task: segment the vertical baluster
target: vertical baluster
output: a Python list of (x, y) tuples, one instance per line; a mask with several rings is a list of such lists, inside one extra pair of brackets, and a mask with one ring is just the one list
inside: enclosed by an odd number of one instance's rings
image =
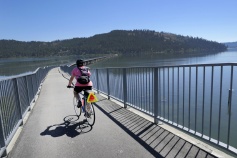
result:
[[(3, 122), (2, 117), (3, 115), (2, 114), (1, 107), (0, 110), (0, 152), (2, 147), (2, 156), (6, 156), (7, 152), (6, 154), (6, 149), (5, 144), (6, 146), (5, 142), (4, 133)], [(3, 103), (2, 98), (1, 99), (2, 93), (0, 96), (0, 107), (4, 104)], [(2, 86), (0, 81), (0, 94), (2, 90)], [(1, 152), (0, 155), (1, 157)]]
[(203, 96), (202, 109), (202, 138), (204, 134), (204, 111), (205, 97), (205, 65), (203, 68)]
[(144, 81), (144, 68), (142, 68), (141, 73), (142, 71), (142, 76), (141, 81), (142, 79), (141, 84), (144, 85), (141, 89), (141, 104), (143, 112), (145, 109), (146, 111), (146, 108), (144, 104), (144, 100), (145, 98), (144, 97), (145, 87), (143, 87), (146, 86), (146, 83)]
[(183, 117), (182, 115), (183, 119), (182, 122), (183, 120), (183, 128), (184, 126), (184, 111), (185, 97), (185, 67), (183, 67), (183, 115), (182, 113)]
[[(27, 95), (26, 93), (27, 96), (28, 106), (30, 106), (30, 101), (29, 92), (28, 83), (27, 76), (24, 77), (24, 78), (26, 85), (26, 91)], [(29, 109), (30, 111), (30, 108)]]
[(31, 101), (34, 102), (35, 101), (34, 98), (34, 92), (33, 79), (33, 75), (34, 74), (30, 75), (30, 80), (31, 78), (30, 82), (31, 81), (30, 85), (31, 83), (30, 87), (31, 85)]
[(218, 119), (219, 117), (218, 122), (218, 145), (220, 142), (220, 128), (221, 114), (221, 109), (222, 95), (222, 91), (223, 77), (223, 66), (221, 66), (220, 79), (220, 90), (219, 105), (219, 115)]
[(148, 67), (146, 71), (146, 77), (147, 87), (146, 94), (147, 92), (146, 96), (147, 96), (146, 102), (150, 103), (149, 104), (149, 108), (148, 109), (149, 113), (151, 113), (151, 108), (150, 95), (151, 94), (150, 91), (150, 74), (149, 73), (150, 69)]
[(154, 84), (154, 93), (153, 91), (154, 99), (154, 109), (153, 107), (154, 111), (154, 122), (157, 124), (158, 123), (157, 118), (158, 112), (157, 114), (158, 110), (158, 68), (155, 68), (153, 69), (154, 73), (154, 80), (153, 78)]
[(197, 130), (197, 100), (198, 86), (198, 68), (196, 65), (196, 79), (195, 92), (195, 134)]
[(110, 99), (110, 92), (109, 79), (109, 69), (108, 68), (106, 69), (107, 75), (107, 83), (108, 95), (108, 99)]
[(131, 104), (134, 105), (134, 75), (132, 67), (130, 70), (130, 77), (131, 81), (130, 79), (130, 84), (131, 90), (130, 88), (131, 92), (130, 95), (131, 93)]
[(227, 147), (229, 150), (230, 144), (229, 146), (230, 136), (230, 132), (231, 118), (231, 111), (232, 99), (232, 95), (233, 81), (233, 65), (231, 65), (231, 71), (230, 86), (229, 92), (228, 107), (228, 114), (229, 112), (228, 121), (228, 130), (227, 143)]
[[(140, 92), (139, 94), (140, 98), (139, 96), (139, 103), (141, 111), (142, 109), (142, 87), (141, 85), (139, 92)], [(138, 77), (139, 81), (140, 82), (138, 82), (140, 86), (142, 82), (142, 74), (141, 69), (138, 69), (139, 75), (139, 79)]]
[(124, 108), (127, 108), (127, 85), (126, 72), (126, 68), (123, 68), (123, 86), (124, 100)]
[(170, 117), (169, 112), (170, 112), (169, 107), (170, 107), (169, 100), (169, 94), (170, 96), (169, 91), (170, 86), (169, 85), (170, 81), (169, 74), (169, 67), (167, 68), (168, 70), (168, 81), (167, 79), (168, 85), (168, 99), (167, 97), (168, 101), (168, 122), (170, 120), (169, 115)]
[(172, 67), (172, 121), (174, 124), (174, 67)]
[(191, 120), (190, 120), (191, 106), (191, 67), (189, 67), (189, 106), (188, 119), (189, 120), (188, 123), (188, 128), (190, 131), (190, 124)]
[(166, 115), (165, 114), (165, 68), (163, 68), (163, 116), (164, 120)]
[(99, 95), (99, 82), (98, 69), (96, 69), (96, 78), (97, 88), (97, 92)]
[(210, 140), (212, 136), (211, 137), (212, 133), (211, 135), (212, 129), (212, 108), (213, 104), (212, 106), (213, 102), (213, 84), (214, 70), (214, 66), (212, 66), (211, 79), (211, 90), (210, 105), (210, 116), (209, 114), (210, 118), (209, 133), (209, 140)]
[(177, 77), (178, 75), (177, 80), (177, 108), (178, 106), (177, 113), (177, 124), (180, 124), (179, 119), (179, 108), (180, 110), (179, 103), (179, 77), (180, 73), (179, 70), (179, 66), (178, 68), (178, 72), (176, 73), (178, 73)]
[[(15, 103), (17, 111), (17, 115), (21, 116), (19, 118), (22, 120), (23, 120), (22, 116), (23, 116), (21, 106), (19, 92), (18, 90), (19, 86), (16, 78), (13, 79), (14, 91), (15, 99), (16, 103)], [(21, 123), (21, 125), (23, 125), (23, 121)]]
[[(158, 94), (157, 98), (160, 100), (157, 101), (158, 107), (159, 112), (158, 110), (159, 114), (158, 114), (161, 118), (161, 104), (162, 106), (161, 102), (162, 104), (161, 99), (162, 99), (161, 96), (161, 71), (160, 73), (161, 69), (162, 68), (157, 69), (159, 70), (158, 75)], [(154, 93), (153, 95), (153, 99), (155, 97)], [(153, 85), (152, 87), (154, 87)]]

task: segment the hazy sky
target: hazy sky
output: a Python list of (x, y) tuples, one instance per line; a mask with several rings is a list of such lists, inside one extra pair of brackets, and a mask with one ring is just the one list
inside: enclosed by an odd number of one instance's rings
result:
[(146, 29), (173, 33), (181, 35), (197, 37), (219, 42), (230, 42), (237, 41), (237, 0), (0, 0), (0, 39), (12, 39), (22, 41), (50, 41), (75, 38), (76, 37), (89, 37), (96, 34), (107, 33), (113, 30), (123, 30)]

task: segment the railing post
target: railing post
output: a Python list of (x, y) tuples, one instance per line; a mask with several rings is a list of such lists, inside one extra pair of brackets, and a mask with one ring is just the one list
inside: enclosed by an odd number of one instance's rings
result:
[(110, 99), (110, 92), (109, 79), (109, 69), (107, 67), (107, 81), (108, 95), (108, 99)]
[(36, 85), (37, 81), (36, 77), (36, 73), (32, 75), (32, 80), (33, 78), (32, 83), (33, 91), (34, 97), (33, 95), (34, 99), (34, 103), (36, 100), (37, 89)]
[(33, 75), (31, 73), (30, 78), (30, 87), (31, 91), (30, 92), (30, 96), (31, 98), (30, 99), (32, 103), (34, 100), (34, 95), (33, 90), (34, 92), (33, 87), (33, 83), (32, 85), (33, 81)]
[(127, 108), (127, 103), (126, 105), (127, 101), (127, 85), (126, 72), (126, 68), (123, 68), (123, 86), (124, 100), (124, 108)]
[(228, 150), (230, 146), (229, 141), (230, 143), (230, 133), (231, 119), (231, 113), (232, 99), (233, 81), (233, 71), (234, 69), (232, 64), (231, 66), (231, 73), (230, 82), (230, 86), (228, 100), (228, 127), (227, 142), (227, 146)]
[[(7, 155), (6, 150), (5, 144), (6, 145), (5, 143), (4, 134), (3, 128), (2, 117), (1, 107), (0, 109), (0, 158), (2, 156), (6, 156)], [(2, 101), (0, 97), (0, 106), (2, 103)], [(1, 147), (2, 149), (2, 154), (1, 151)]]
[(28, 79), (29, 84), (28, 89), (29, 87), (29, 95), (30, 99), (29, 97), (30, 101), (30, 105), (32, 101), (33, 102), (34, 102), (34, 98), (33, 89), (33, 83), (32, 85), (33, 81), (33, 78), (32, 80), (33, 76), (32, 74), (30, 75), (29, 76), (29, 81)]
[(153, 91), (154, 98), (153, 96), (154, 100), (154, 109), (153, 107), (154, 111), (154, 123), (158, 124), (157, 115), (158, 117), (158, 69), (157, 67), (153, 69), (154, 73), (154, 80), (153, 78), (154, 84), (154, 93)]
[[(26, 75), (24, 78), (26, 84), (27, 98), (29, 106), (30, 106), (30, 101), (29, 90), (27, 77)], [(29, 107), (29, 112), (31, 110)]]
[(99, 80), (98, 73), (98, 69), (96, 69), (96, 75), (97, 87), (97, 92), (99, 95)]
[[(19, 95), (18, 88), (19, 87), (17, 81), (16, 77), (14, 80), (13, 78), (13, 84), (15, 88), (16, 104), (17, 107), (16, 107), (18, 111), (19, 115), (20, 113), (20, 118), (23, 120), (22, 115), (21, 106)], [(21, 125), (23, 125), (23, 121), (21, 123)]]

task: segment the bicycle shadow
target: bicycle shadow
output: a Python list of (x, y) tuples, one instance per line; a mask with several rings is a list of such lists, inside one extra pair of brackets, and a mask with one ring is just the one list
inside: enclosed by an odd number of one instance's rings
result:
[(44, 136), (49, 135), (53, 137), (59, 137), (65, 135), (72, 138), (76, 137), (76, 136), (90, 132), (92, 130), (92, 126), (89, 125), (86, 120), (79, 121), (79, 117), (76, 115), (68, 115), (70, 116), (66, 116), (63, 120), (65, 121), (62, 123), (48, 126), (44, 131), (39, 134), (42, 136)]

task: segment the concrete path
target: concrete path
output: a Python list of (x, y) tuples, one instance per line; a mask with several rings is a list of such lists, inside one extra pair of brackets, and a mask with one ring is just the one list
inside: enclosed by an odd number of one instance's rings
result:
[(95, 110), (96, 114), (96, 121), (93, 127), (88, 126), (83, 120), (83, 118), (76, 118), (73, 106), (73, 100), (72, 89), (67, 89), (66, 87), (68, 82), (59, 72), (56, 67), (55, 69), (51, 70), (43, 84), (39, 97), (13, 148), (7, 157), (12, 158), (79, 158), (140, 158), (163, 157), (171, 158), (176, 157), (206, 157), (211, 158), (216, 157), (194, 145), (158, 126), (138, 115), (98, 95), (99, 100), (96, 104)]

